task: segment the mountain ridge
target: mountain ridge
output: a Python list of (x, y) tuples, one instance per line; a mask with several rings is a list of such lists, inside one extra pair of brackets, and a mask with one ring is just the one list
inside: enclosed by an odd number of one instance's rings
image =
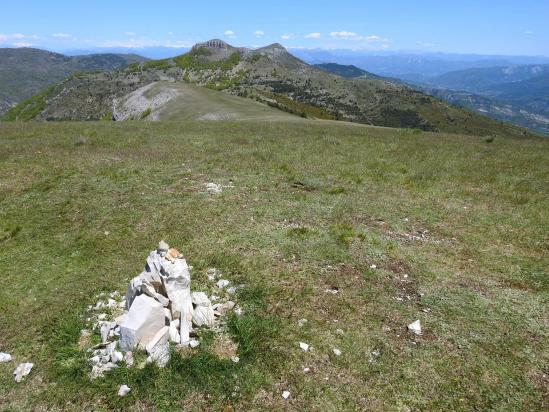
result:
[(505, 125), (450, 106), (434, 98), (415, 91), (406, 86), (383, 79), (347, 79), (327, 73), (304, 62), (277, 43), (255, 50), (234, 47), (217, 39), (195, 45), (188, 53), (170, 59), (133, 63), (128, 68), (112, 73), (89, 74), (69, 80), (43, 96), (39, 104), (32, 103), (11, 112), (9, 118), (23, 118), (30, 110), (33, 119), (42, 120), (90, 120), (104, 118), (112, 111), (112, 101), (155, 81), (166, 80), (174, 82), (186, 82), (243, 97), (248, 97), (263, 103), (300, 116), (351, 121), (379, 126), (413, 128), (425, 130), (485, 135), (502, 133), (519, 136), (526, 134), (524, 130)]

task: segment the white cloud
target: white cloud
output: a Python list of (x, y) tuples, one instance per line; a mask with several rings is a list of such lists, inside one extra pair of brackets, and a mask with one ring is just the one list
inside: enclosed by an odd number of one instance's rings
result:
[(360, 37), (357, 33), (346, 31), (340, 31), (338, 32), (331, 32), (330, 35), (331, 37), (341, 39), (356, 39)]
[(53, 37), (58, 38), (68, 38), (73, 37), (69, 34), (65, 33), (56, 33), (52, 34)]
[(130, 31), (123, 33), (127, 36), (133, 37), (137, 35), (137, 33)]
[(236, 36), (235, 32), (231, 30), (228, 30), (224, 32), (224, 35), (227, 37), (231, 38), (235, 38)]
[(426, 42), (418, 41), (417, 44), (419, 46), (422, 48), (432, 48), (436, 46), (435, 43), (431, 42)]
[(535, 33), (531, 30), (527, 30), (523, 33), (526, 35), (532, 35)]
[(290, 40), (295, 38), (295, 35), (292, 33), (288, 34), (283, 34), (281, 37), (281, 39), (286, 40)]
[(260, 37), (264, 36), (265, 32), (261, 30), (258, 30), (254, 32), (254, 36), (259, 38)]
[(36, 40), (40, 37), (36, 35), (29, 35), (18, 33), (13, 34), (0, 34), (0, 43), (4, 44), (8, 44), (12, 42), (11, 44), (16, 47), (29, 47), (34, 45), (27, 40)]
[(310, 39), (319, 39), (321, 37), (321, 33), (315, 32), (311, 33), (310, 33), (306, 35), (305, 34), (305, 38)]
[(24, 48), (25, 47), (31, 47), (35, 44), (33, 44), (29, 42), (16, 42), (12, 44), (14, 45), (12, 46)]

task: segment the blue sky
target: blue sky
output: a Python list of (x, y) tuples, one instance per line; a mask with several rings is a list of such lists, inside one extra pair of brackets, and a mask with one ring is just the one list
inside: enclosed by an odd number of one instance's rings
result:
[(197, 42), (212, 38), (221, 38), (232, 44), (242, 46), (258, 46), (278, 42), (288, 47), (361, 49), (366, 50), (416, 50), (461, 53), (524, 55), (549, 55), (549, 0), (438, 0), (332, 1), (275, 0), (269, 1), (191, 1), (89, 0), (85, 1), (51, 0), (5, 0), (0, 9), (0, 47), (31, 46), (57, 50), (90, 49), (96, 47), (141, 47), (156, 46), (187, 47)]

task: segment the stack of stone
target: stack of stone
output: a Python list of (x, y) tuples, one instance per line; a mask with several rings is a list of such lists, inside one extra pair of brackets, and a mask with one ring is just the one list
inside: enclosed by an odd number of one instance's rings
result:
[[(185, 260), (177, 250), (170, 247), (162, 240), (156, 249), (148, 256), (144, 271), (130, 282), (125, 298), (117, 302), (113, 299), (112, 305), (105, 306), (115, 308), (124, 305), (124, 313), (109, 322), (102, 314), (97, 317), (97, 326), (101, 332), (102, 343), (96, 347), (90, 360), (93, 367), (91, 377), (95, 378), (116, 367), (118, 362), (124, 360), (130, 367), (133, 362), (133, 350), (147, 350), (148, 362), (156, 362), (161, 368), (169, 361), (169, 346), (170, 342), (183, 346), (197, 347), (199, 342), (191, 337), (193, 324), (198, 327), (213, 327), (217, 316), (224, 314), (220, 309), (231, 310), (235, 303), (231, 302), (231, 307), (213, 307), (206, 293), (200, 292), (191, 293), (191, 280), (189, 267)], [(120, 351), (116, 350), (118, 344)]]

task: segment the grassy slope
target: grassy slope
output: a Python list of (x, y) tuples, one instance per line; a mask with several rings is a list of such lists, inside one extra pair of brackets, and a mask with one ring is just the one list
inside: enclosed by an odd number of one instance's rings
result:
[(186, 83), (159, 82), (144, 95), (148, 98), (152, 98), (166, 88), (178, 90), (179, 96), (169, 102), (159, 110), (159, 120), (199, 120), (205, 116), (212, 120), (218, 119), (259, 120), (278, 120), (295, 118), (296, 117), (255, 101), (235, 96)]
[[(218, 410), (227, 405), (242, 409), (395, 410), (406, 407), (425, 410), (541, 410), (548, 407), (547, 284), (549, 141), (496, 138), (492, 143), (473, 137), (412, 133), (408, 131), (306, 121), (293, 123), (235, 123), (231, 122), (0, 124), (0, 348), (13, 354), (16, 361), (0, 365), (0, 408), (27, 410), (45, 406), (79, 410), (92, 403), (98, 410), (190, 407)], [(77, 313), (100, 291), (123, 290), (129, 278), (140, 272), (147, 254), (161, 237), (180, 248), (194, 267), (193, 284), (202, 285), (207, 267), (218, 266), (231, 280), (249, 285), (238, 297), (248, 315), (230, 324), (234, 338), (241, 344), (239, 365), (216, 360), (205, 343), (190, 359), (176, 356), (161, 374), (153, 368), (121, 370), (102, 382), (87, 382), (85, 358), (75, 345), (82, 322)], [(10, 375), (17, 361), (34, 361), (36, 366), (26, 383), (14, 384)], [(231, 179), (235, 185), (216, 198), (203, 194), (205, 182), (228, 183)], [(425, 335), (416, 338), (406, 332), (405, 325), (418, 318), (423, 322)], [(122, 382), (133, 388), (129, 396), (120, 400), (115, 393)], [(300, 340), (314, 345), (313, 353), (301, 353), (297, 345)], [(289, 402), (280, 397), (284, 388), (292, 392)], [(299, 318), (310, 319), (304, 329), (296, 326)], [(344, 354), (336, 359), (330, 351), (338, 346)], [(324, 291), (332, 285), (340, 288), (335, 296)]]

